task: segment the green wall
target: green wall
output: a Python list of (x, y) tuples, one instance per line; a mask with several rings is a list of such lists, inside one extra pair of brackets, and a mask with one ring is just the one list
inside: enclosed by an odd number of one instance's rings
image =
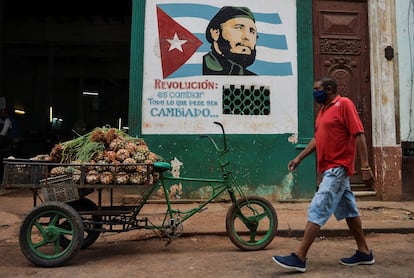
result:
[[(228, 142), (231, 149), (228, 159), (231, 163), (231, 169), (236, 178), (249, 194), (257, 194), (272, 200), (310, 198), (315, 191), (316, 171), (314, 155), (307, 158), (293, 174), (287, 170), (287, 162), (296, 156), (305, 146), (313, 135), (313, 124), (314, 120), (312, 91), (313, 83), (312, 16), (312, 1), (308, 1), (297, 1), (298, 84), (298, 115), (299, 125), (298, 144), (292, 144), (287, 140), (292, 134), (244, 135), (228, 135)], [(133, 9), (131, 35), (130, 86), (129, 121), (130, 134), (144, 138), (152, 151), (162, 156), (168, 161), (177, 157), (183, 164), (180, 175), (185, 176), (218, 177), (216, 161), (211, 145), (207, 139), (200, 139), (198, 135), (142, 135), (141, 128), (141, 106), (142, 100), (144, 36), (145, 0), (133, 0)], [(191, 184), (183, 187), (183, 198), (205, 198), (203, 189)], [(215, 139), (220, 140), (220, 135), (214, 135)]]

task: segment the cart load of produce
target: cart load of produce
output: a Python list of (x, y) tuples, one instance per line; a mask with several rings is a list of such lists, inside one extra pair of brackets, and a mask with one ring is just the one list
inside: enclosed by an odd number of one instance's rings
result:
[(50, 171), (50, 176), (71, 175), (75, 183), (96, 184), (154, 184), (159, 178), (158, 173), (154, 172), (150, 166), (155, 162), (163, 159), (160, 156), (150, 151), (147, 145), (143, 139), (133, 137), (120, 130), (113, 128), (95, 128), (93, 131), (69, 141), (57, 144), (52, 149), (50, 154), (46, 156), (38, 156), (32, 159), (46, 160), (63, 164), (52, 168)]

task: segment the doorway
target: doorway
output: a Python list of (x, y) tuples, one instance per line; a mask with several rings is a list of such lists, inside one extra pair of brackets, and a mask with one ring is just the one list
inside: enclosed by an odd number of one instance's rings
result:
[[(313, 3), (313, 36), (314, 58), (314, 70), (315, 78), (326, 76), (334, 78), (338, 84), (338, 93), (342, 96), (350, 98), (356, 106), (365, 129), (370, 165), (373, 165), (372, 142), (372, 123), (370, 77), (369, 32), (368, 27), (368, 6), (367, 1), (337, 1), (315, 0)], [(358, 153), (355, 168), (356, 172), (350, 179), (353, 190), (373, 190), (364, 185), (360, 169), (360, 163)], [(320, 107), (315, 104), (315, 115), (317, 115), (317, 111)]]

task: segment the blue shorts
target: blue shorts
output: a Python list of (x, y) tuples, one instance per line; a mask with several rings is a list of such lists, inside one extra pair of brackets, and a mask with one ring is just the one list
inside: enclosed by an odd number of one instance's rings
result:
[(346, 218), (359, 216), (358, 208), (356, 206), (355, 197), (350, 187), (349, 177), (346, 172), (345, 168), (341, 167), (327, 169), (323, 174), (323, 178), (318, 190), (315, 194), (311, 202), (308, 212), (308, 220), (313, 223), (322, 226), (326, 223), (333, 213), (338, 221)]

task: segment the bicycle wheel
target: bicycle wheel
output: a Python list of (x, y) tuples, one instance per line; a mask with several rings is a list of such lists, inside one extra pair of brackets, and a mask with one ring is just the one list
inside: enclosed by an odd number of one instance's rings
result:
[[(67, 203), (69, 205), (79, 212), (82, 211), (97, 211), (97, 206), (91, 199), (83, 198), (78, 200)], [(88, 227), (84, 225), (84, 237), (80, 248), (85, 249), (94, 243), (100, 236), (100, 232), (89, 229)], [(82, 219), (88, 221), (88, 223), (92, 223), (92, 229), (102, 229), (102, 223), (98, 223), (102, 220), (102, 217), (98, 215), (87, 215), (81, 214)], [(62, 247), (66, 247), (70, 243), (70, 239), (66, 239), (66, 235), (61, 235), (60, 243)], [(65, 227), (66, 223), (62, 223), (63, 227)]]
[[(20, 228), (19, 235), (19, 241), (21, 250), (28, 260), (38, 266), (49, 267), (61, 266), (75, 255), (76, 251), (80, 248), (83, 238), (83, 224), (80, 215), (71, 207), (65, 203), (57, 202), (47, 202), (33, 209), (25, 218)], [(60, 245), (61, 235), (65, 235), (69, 242), (67, 246), (63, 247)], [(65, 228), (60, 227), (66, 221)]]
[(232, 205), (227, 213), (226, 220), (226, 230), (231, 241), (238, 247), (243, 250), (250, 251), (254, 251), (264, 249), (272, 241), (275, 236), (277, 231), (278, 221), (276, 212), (271, 203), (262, 197), (254, 196), (250, 196), (243, 199), (238, 200), (237, 203)]

